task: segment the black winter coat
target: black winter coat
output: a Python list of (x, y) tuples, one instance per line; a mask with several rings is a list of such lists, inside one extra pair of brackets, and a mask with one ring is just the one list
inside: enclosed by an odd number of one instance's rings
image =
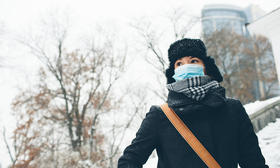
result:
[[(169, 91), (167, 103), (177, 114), (184, 122), (210, 153), (221, 166), (223, 168), (237, 168), (237, 163), (242, 168), (268, 168), (265, 161), (258, 144), (258, 140), (248, 115), (239, 100), (226, 98), (224, 88), (221, 88), (217, 91), (209, 92), (205, 98), (199, 102), (188, 98), (183, 94)], [(152, 106), (147, 114), (134, 138), (132, 142), (124, 151), (118, 162), (118, 168), (141, 168), (146, 162), (153, 150), (156, 149), (158, 157), (158, 163), (157, 168), (208, 168), (205, 164), (180, 135), (162, 111), (159, 106)]]

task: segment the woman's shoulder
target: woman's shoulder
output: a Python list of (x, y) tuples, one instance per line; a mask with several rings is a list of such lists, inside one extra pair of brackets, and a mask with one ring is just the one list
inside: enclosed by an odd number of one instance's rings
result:
[(242, 105), (240, 101), (240, 100), (234, 98), (228, 97), (226, 99), (227, 104), (234, 105), (240, 105), (241, 104)]
[(240, 100), (233, 98), (228, 98), (227, 96), (226, 101), (227, 105), (233, 108), (234, 109), (238, 109), (243, 108), (243, 106)]
[(229, 111), (231, 111), (233, 115), (237, 116), (239, 118), (244, 118), (244, 116), (248, 116), (248, 115), (245, 108), (244, 107), (240, 100), (232, 98), (227, 98), (226, 100)]
[(146, 115), (150, 114), (153, 115), (160, 115), (162, 112), (160, 105), (151, 105), (151, 106), (147, 114)]
[(161, 110), (160, 105), (151, 105), (150, 110), (148, 111), (153, 112), (159, 112)]
[(146, 112), (146, 116), (151, 115), (149, 116), (156, 117), (157, 120), (159, 120), (163, 118), (164, 118), (165, 115), (164, 114), (160, 106), (161, 105), (151, 105), (150, 110), (149, 110), (147, 114)]

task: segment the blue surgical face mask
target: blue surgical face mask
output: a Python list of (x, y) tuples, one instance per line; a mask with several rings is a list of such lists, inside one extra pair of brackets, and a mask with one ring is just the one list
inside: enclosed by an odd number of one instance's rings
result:
[(199, 64), (185, 64), (181, 66), (179, 66), (179, 67), (175, 69), (175, 73), (172, 77), (177, 81), (196, 76), (203, 76), (205, 75), (203, 70), (203, 66)]

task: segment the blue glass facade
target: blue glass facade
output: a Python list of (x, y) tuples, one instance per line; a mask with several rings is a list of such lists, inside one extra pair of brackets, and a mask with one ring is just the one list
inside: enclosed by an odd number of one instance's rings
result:
[(213, 32), (217, 30), (221, 30), (222, 28), (226, 28), (236, 32), (237, 33), (241, 35), (247, 35), (247, 31), (246, 30), (245, 25), (247, 22), (247, 18), (244, 10), (235, 6), (229, 5), (206, 5), (202, 10), (201, 17), (202, 15), (202, 23), (203, 33), (207, 34)]

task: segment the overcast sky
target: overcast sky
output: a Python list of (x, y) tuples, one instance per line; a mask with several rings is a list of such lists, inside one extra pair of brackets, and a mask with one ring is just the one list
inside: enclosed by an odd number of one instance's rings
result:
[(260, 6), (264, 10), (268, 12), (280, 6), (280, 0), (233, 0), (235, 1), (227, 0), (196, 0), (192, 1), (182, 0), (137, 0), (0, 0), (0, 19), (5, 21), (6, 23), (16, 25), (23, 24), (27, 21), (39, 16), (42, 13), (53, 8), (62, 9), (68, 9), (81, 20), (86, 19), (84, 20), (90, 19), (100, 21), (107, 19), (127, 20), (132, 18), (146, 15), (150, 16), (162, 14), (163, 12), (168, 10), (173, 7), (174, 8), (181, 6), (187, 9), (190, 14), (199, 15), (203, 5), (215, 3), (230, 4), (236, 5), (241, 7), (245, 7), (251, 4), (255, 4)]
[[(280, 0), (214, 0), (175, 0), (137, 0), (139, 1), (131, 0), (0, 0), (0, 26), (4, 25), (5, 30), (9, 33), (21, 33), (21, 30), (26, 28), (34, 23), (49, 11), (58, 10), (58, 11), (63, 10), (71, 14), (71, 18), (76, 25), (77, 23), (76, 29), (82, 29), (89, 24), (98, 23), (104, 26), (111, 26), (115, 25), (120, 29), (125, 29), (128, 27), (128, 23), (135, 18), (146, 16), (150, 18), (161, 16), (172, 9), (180, 7), (184, 8), (189, 15), (199, 16), (203, 5), (208, 4), (229, 4), (241, 7), (246, 7), (251, 4), (257, 5), (266, 12), (269, 12), (279, 7), (280, 7)], [(23, 81), (28, 81), (29, 76), (35, 67), (31, 66), (38, 63), (36, 60), (27, 58), (21, 53), (16, 53), (15, 50), (23, 51), (23, 50), (15, 47), (12, 42), (8, 41), (11, 39), (4, 38), (5, 41), (0, 39), (0, 47), (1, 51), (0, 56), (1, 59), (8, 60), (5, 63), (8, 68), (0, 69), (0, 114), (0, 129), (1, 133), (0, 140), (0, 163), (6, 167), (9, 160), (4, 144), (3, 146), (2, 131), (3, 125), (11, 130), (14, 124), (12, 119), (6, 117), (10, 111), (10, 104), (12, 99), (17, 93), (17, 88), (21, 83)], [(135, 63), (135, 68), (142, 69), (136, 65)], [(120, 30), (120, 32), (126, 32), (126, 30)]]

